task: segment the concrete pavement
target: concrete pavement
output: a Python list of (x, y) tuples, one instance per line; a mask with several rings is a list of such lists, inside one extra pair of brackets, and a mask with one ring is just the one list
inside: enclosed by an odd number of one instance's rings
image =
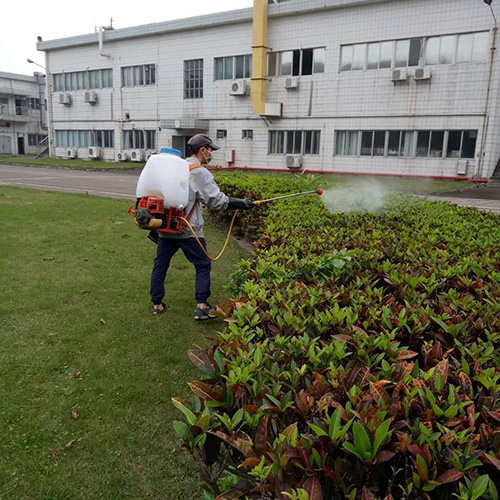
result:
[(0, 185), (6, 185), (44, 190), (86, 194), (112, 198), (135, 199), (135, 193), (137, 181), (139, 175), (138, 171), (129, 173), (119, 172), (82, 171), (56, 168), (23, 166), (5, 165), (0, 165)]
[[(116, 172), (83, 171), (57, 168), (7, 165), (0, 165), (0, 185), (7, 185), (45, 190), (87, 194), (99, 196), (134, 200), (137, 181), (139, 175), (139, 171), (126, 172), (122, 171)], [(456, 192), (438, 194), (426, 197), (432, 200), (451, 203), (463, 206), (474, 207), (482, 210), (500, 214), (500, 188), (495, 188), (483, 186), (479, 186)]]

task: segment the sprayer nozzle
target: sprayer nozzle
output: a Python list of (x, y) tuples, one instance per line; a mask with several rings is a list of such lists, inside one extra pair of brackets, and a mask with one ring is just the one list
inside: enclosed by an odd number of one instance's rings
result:
[(317, 191), (316, 191), (318, 195), (321, 195), (319, 196), (323, 195), (324, 191), (321, 189), (317, 189)]

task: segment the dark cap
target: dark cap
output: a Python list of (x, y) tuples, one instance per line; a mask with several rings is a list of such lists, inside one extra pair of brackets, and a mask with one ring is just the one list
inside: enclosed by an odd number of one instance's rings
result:
[(221, 147), (216, 146), (208, 136), (203, 134), (196, 134), (188, 141), (188, 145), (195, 150), (199, 150), (203, 147), (207, 148), (208, 146), (214, 150), (219, 150)]

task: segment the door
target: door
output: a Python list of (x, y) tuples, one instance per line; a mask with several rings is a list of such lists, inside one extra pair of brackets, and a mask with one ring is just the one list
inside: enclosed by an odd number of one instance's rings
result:
[(8, 136), (0, 136), (0, 154), (12, 154), (11, 138)]
[(24, 155), (25, 153), (24, 137), (19, 137), (17, 138), (18, 148), (18, 154), (20, 155)]
[(187, 136), (174, 136), (176, 135), (172, 136), (172, 147), (177, 150), (181, 151), (183, 159), (184, 157), (185, 159), (188, 154), (188, 148), (187, 144), (189, 140), (192, 136), (191, 135)]

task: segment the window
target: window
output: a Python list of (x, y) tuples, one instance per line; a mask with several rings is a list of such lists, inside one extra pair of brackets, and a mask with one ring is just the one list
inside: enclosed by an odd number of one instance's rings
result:
[(38, 145), (38, 135), (36, 134), (28, 134), (28, 145), (30, 146), (34, 146)]
[(192, 60), (184, 61), (184, 98), (187, 99), (203, 98), (203, 59), (198, 59), (196, 60)]
[(110, 88), (113, 86), (112, 77), (112, 69), (103, 69), (101, 70), (87, 70), (83, 71), (58, 74), (54, 74), (53, 77), (54, 91), (69, 91), (106, 88)]
[(372, 156), (373, 138), (373, 132), (362, 132), (361, 139), (361, 156)]
[(477, 139), (477, 131), (450, 131), (448, 139), (447, 156), (449, 158), (474, 158), (475, 154)]
[[(123, 131), (123, 149), (156, 149), (156, 130), (137, 130), (131, 130)], [(106, 141), (106, 137), (104, 137), (104, 141)]]
[(216, 135), (217, 139), (226, 139), (227, 137), (227, 130), (225, 130), (219, 129), (221, 130), (217, 130)]
[(345, 156), (358, 156), (358, 140), (359, 132), (347, 130), (348, 131), (341, 131), (337, 132), (337, 137), (335, 149), (335, 154)]
[(29, 98), (29, 107), (34, 110), (39, 110), (40, 108), (40, 100), (36, 98)]
[(384, 156), (385, 154), (385, 135), (386, 135), (385, 131), (376, 131), (375, 130), (374, 135), (373, 156)]
[(251, 78), (252, 59), (252, 55), (239, 56), (218, 58), (215, 59), (215, 80), (231, 80), (236, 79)]
[(320, 131), (269, 131), (269, 154), (295, 154), (314, 155), (319, 154), (320, 146)]
[(154, 130), (146, 130), (145, 133), (145, 137), (146, 149), (153, 150), (151, 149), (156, 149), (156, 131)]
[(431, 131), (418, 131), (417, 144), (416, 157), (428, 157), (429, 151), (429, 147), (430, 137)]
[(444, 131), (432, 131), (431, 134), (430, 146), (429, 155), (430, 158), (442, 158), (443, 154), (444, 136)]
[(253, 139), (253, 130), (242, 130), (242, 139)]
[(417, 38), (392, 41), (367, 43), (341, 46), (340, 72), (351, 71), (412, 67), (424, 64), (430, 65), (478, 62), (487, 62), (489, 38), (489, 32), (478, 32), (466, 34), (440, 36), (425, 38)]
[[(125, 87), (153, 85), (156, 83), (156, 72), (154, 63), (147, 65), (142, 65), (126, 67), (121, 67), (122, 73), (122, 86)], [(106, 79), (109, 79), (109, 76), (106, 76)]]
[(399, 157), (401, 136), (402, 132), (398, 131), (390, 131), (389, 134), (388, 147), (387, 156), (392, 157)]
[(326, 50), (323, 46), (322, 48), (308, 49), (279, 52), (274, 52), (268, 53), (268, 76), (306, 76), (318, 73), (324, 73), (325, 69)]
[[(56, 142), (58, 147), (114, 147), (114, 130), (99, 130), (95, 131), (87, 130), (58, 130), (56, 133)], [(43, 138), (45, 136), (39, 136)]]

